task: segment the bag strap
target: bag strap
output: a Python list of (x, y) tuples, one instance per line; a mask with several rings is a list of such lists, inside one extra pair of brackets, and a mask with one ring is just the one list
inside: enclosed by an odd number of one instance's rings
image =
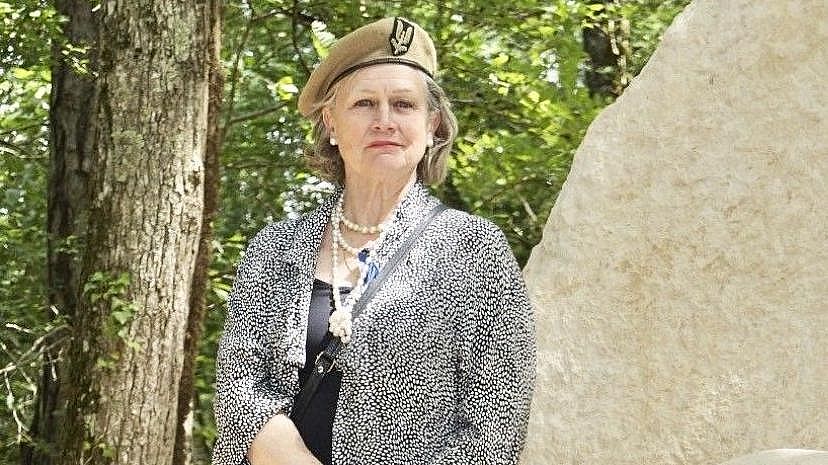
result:
[[(323, 378), (333, 369), (336, 360), (344, 346), (340, 339), (328, 332), (325, 337), (325, 341), (329, 341), (322, 352), (317, 356), (314, 368), (308, 379), (297, 394), (296, 401), (290, 415), (290, 419), (295, 423), (301, 419), (315, 394)], [(441, 203), (435, 206), (420, 222), (417, 227), (382, 268), (376, 278), (369, 283), (361, 296), (352, 309), (351, 313), (354, 320), (364, 309), (396, 266), (408, 253), (416, 241), (439, 214), (448, 208)], [(333, 288), (332, 292), (338, 292), (338, 289)]]

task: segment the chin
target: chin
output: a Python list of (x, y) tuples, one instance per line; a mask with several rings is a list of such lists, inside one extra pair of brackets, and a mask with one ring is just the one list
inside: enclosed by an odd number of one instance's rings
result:
[(381, 157), (372, 165), (373, 177), (380, 179), (384, 179), (389, 180), (393, 178), (406, 177), (410, 176), (416, 169), (416, 164), (407, 163), (406, 160), (400, 157), (392, 157)]
[(397, 165), (398, 166), (406, 164), (408, 158), (405, 152), (401, 150), (381, 150), (383, 151), (378, 151), (371, 154), (374, 163), (385, 164)]

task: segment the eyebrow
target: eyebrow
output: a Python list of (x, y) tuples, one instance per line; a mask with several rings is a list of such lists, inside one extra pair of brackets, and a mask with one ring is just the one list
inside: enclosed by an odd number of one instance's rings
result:
[[(416, 94), (416, 89), (412, 87), (403, 87), (401, 88), (396, 88), (391, 90), (390, 93), (391, 95), (404, 94)], [(360, 87), (354, 87), (351, 91), (351, 93), (360, 93), (372, 95), (379, 93), (378, 91)]]

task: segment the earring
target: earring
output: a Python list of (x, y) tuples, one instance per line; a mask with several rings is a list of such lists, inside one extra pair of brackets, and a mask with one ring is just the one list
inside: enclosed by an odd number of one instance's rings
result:
[(330, 145), (335, 146), (337, 145), (337, 141), (334, 136), (330, 136)]
[(426, 142), (426, 146), (430, 148), (433, 147), (434, 143), (433, 137), (430, 135), (427, 140)]

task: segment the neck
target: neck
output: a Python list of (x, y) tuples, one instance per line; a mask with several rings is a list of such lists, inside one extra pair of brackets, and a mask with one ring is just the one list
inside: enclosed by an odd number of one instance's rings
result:
[(358, 180), (352, 181), (346, 178), (345, 187), (344, 213), (347, 218), (360, 224), (377, 224), (385, 222), (416, 181), (416, 176), (412, 176), (402, 182), (395, 182), (391, 180), (371, 181)]

